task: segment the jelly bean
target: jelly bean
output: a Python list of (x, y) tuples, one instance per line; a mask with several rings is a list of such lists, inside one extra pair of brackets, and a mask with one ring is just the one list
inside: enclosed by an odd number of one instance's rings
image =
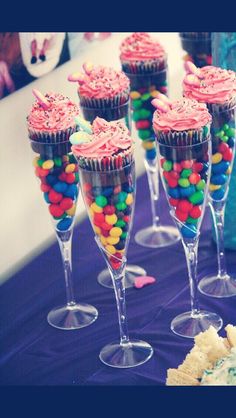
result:
[(61, 209), (59, 205), (55, 204), (50, 204), (49, 206), (49, 210), (52, 216), (54, 216), (58, 217), (62, 216), (64, 212), (63, 209)]
[(229, 148), (223, 155), (223, 159), (224, 161), (228, 161), (231, 162), (233, 158), (233, 152), (231, 148)]
[(131, 91), (130, 94), (130, 98), (133, 100), (137, 99), (141, 97), (141, 94), (137, 91)]
[(71, 184), (69, 185), (68, 185), (66, 190), (64, 191), (64, 195), (65, 197), (69, 197), (73, 199), (75, 199), (78, 195), (78, 189), (76, 185), (75, 184)]
[(106, 246), (107, 245), (107, 241), (106, 236), (105, 238), (102, 234), (100, 237), (100, 240), (103, 246)]
[(204, 190), (206, 185), (206, 183), (204, 179), (201, 180), (197, 183), (196, 188), (198, 191)]
[(131, 193), (130, 192), (127, 196), (126, 200), (125, 201), (126, 205), (131, 205), (133, 202), (133, 197)]
[(39, 158), (37, 164), (39, 167), (43, 167), (42, 166), (44, 162), (45, 161), (41, 158)]
[(189, 180), (190, 184), (197, 185), (195, 184), (199, 183), (200, 180), (201, 182), (201, 177), (198, 173), (194, 172), (189, 176)]
[(142, 103), (141, 99), (136, 99), (132, 101), (132, 109), (137, 110), (135, 109), (140, 109), (142, 107)]
[(183, 188), (188, 188), (190, 185), (190, 183), (188, 179), (184, 178), (180, 178), (178, 181), (179, 186), (181, 186)]
[(146, 129), (150, 127), (151, 126), (151, 122), (148, 120), (140, 120), (142, 121), (138, 121), (136, 124), (136, 128), (139, 129)]
[(109, 215), (111, 215), (115, 213), (115, 207), (110, 205), (106, 205), (108, 206), (105, 206), (103, 210), (104, 214)]
[(189, 216), (186, 221), (186, 223), (190, 224), (197, 225), (198, 221), (198, 219), (197, 218), (193, 218)]
[(223, 188), (220, 189), (215, 191), (211, 194), (211, 198), (214, 200), (222, 200), (224, 198), (225, 192)]
[(119, 194), (120, 193), (122, 189), (120, 185), (119, 185), (115, 187), (114, 190), (114, 194)]
[(66, 180), (65, 178), (66, 183), (71, 184), (75, 182), (76, 178), (74, 173), (69, 173), (67, 174), (66, 175)]
[(53, 219), (58, 220), (64, 219), (67, 215), (68, 214), (64, 213), (59, 217), (53, 216)]
[(61, 220), (57, 225), (57, 229), (61, 231), (65, 231), (69, 229), (72, 224), (73, 220), (73, 219), (68, 217), (66, 218)]
[(183, 169), (180, 175), (182, 178), (187, 178), (191, 175), (192, 171), (191, 169)]
[(225, 131), (229, 129), (229, 125), (228, 124), (224, 124), (223, 127), (224, 132)]
[(116, 252), (116, 248), (112, 245), (107, 245), (105, 248), (107, 252), (114, 255)]
[(228, 143), (227, 141), (227, 145), (231, 148), (233, 148), (235, 143), (235, 140), (233, 138), (229, 138)]
[(103, 208), (99, 206), (94, 202), (90, 207), (91, 208), (93, 212), (97, 213), (101, 213), (103, 212)]
[(199, 218), (201, 215), (201, 210), (200, 206), (194, 206), (190, 211), (189, 213), (190, 217), (195, 218)]
[(221, 142), (218, 147), (218, 149), (219, 153), (223, 154), (229, 149), (229, 145), (227, 143)]
[(222, 139), (224, 135), (224, 131), (222, 130), (217, 132), (216, 131), (215, 136), (218, 137)]
[(228, 128), (226, 131), (226, 135), (230, 138), (234, 138), (236, 133), (235, 131), (236, 131), (234, 128)]
[(215, 175), (212, 175), (211, 178), (211, 184), (220, 185), (221, 185), (225, 184), (227, 180), (227, 176), (223, 174), (219, 174)]
[(105, 218), (105, 222), (110, 225), (114, 225), (118, 220), (117, 216), (114, 214), (112, 215), (106, 215)]
[(220, 139), (224, 142), (228, 142), (229, 138), (227, 135), (225, 135)]
[(163, 165), (163, 169), (168, 172), (172, 170), (173, 165), (171, 161), (166, 160)]
[(58, 203), (62, 200), (63, 196), (62, 194), (55, 191), (56, 190), (51, 189), (49, 193), (49, 199), (51, 203)]
[(226, 172), (229, 166), (229, 162), (225, 161), (221, 161), (220, 163), (212, 165), (212, 173), (215, 174), (222, 174)]
[(145, 93), (141, 96), (141, 100), (144, 102), (149, 100), (151, 96), (150, 93)]
[(123, 217), (123, 221), (127, 223), (131, 222), (130, 221), (130, 217), (126, 215)]
[(182, 170), (181, 164), (179, 163), (174, 163), (173, 166), (173, 170), (177, 172), (178, 173), (180, 173)]
[(66, 210), (66, 213), (70, 216), (74, 216), (76, 211), (76, 206), (74, 203), (73, 205), (70, 209)]
[(150, 150), (155, 149), (155, 143), (153, 142), (146, 141), (142, 142), (142, 147), (146, 150)]
[(54, 166), (54, 161), (52, 160), (47, 160), (42, 164), (42, 168), (48, 170), (49, 168), (49, 170), (53, 168)]
[(101, 226), (102, 228), (102, 225), (105, 221), (105, 215), (102, 213), (94, 213), (93, 221), (96, 226)]
[(126, 242), (127, 241), (123, 240), (120, 239), (119, 243), (115, 245), (115, 248), (118, 250), (123, 250), (125, 247)]
[(177, 180), (180, 178), (180, 174), (178, 172), (174, 171), (169, 171), (171, 172), (166, 172), (170, 175), (169, 176)]
[(65, 168), (65, 172), (68, 173), (73, 173), (75, 170), (76, 169), (76, 165), (74, 164), (68, 164)]
[(100, 227), (96, 226), (93, 226), (94, 231), (97, 235), (101, 235), (102, 232)]
[(65, 197), (61, 200), (60, 205), (60, 207), (65, 211), (71, 209), (73, 205), (73, 200), (71, 198)]
[(114, 237), (120, 237), (120, 236), (122, 233), (123, 232), (121, 228), (117, 227), (113, 227), (110, 231), (110, 235)]
[(116, 222), (115, 227), (117, 227), (121, 228), (125, 226), (126, 224), (126, 222), (122, 221), (124, 220), (118, 219), (117, 224)]
[(132, 211), (132, 208), (129, 206), (127, 206), (127, 208), (123, 210), (124, 214), (126, 215), (130, 215)]
[(59, 181), (58, 183), (57, 181), (57, 183), (53, 185), (53, 188), (56, 192), (64, 194), (64, 193), (67, 189), (68, 186), (67, 183)]
[(213, 191), (217, 190), (221, 188), (221, 185), (217, 185), (211, 184), (209, 186), (209, 190), (212, 191)]
[(175, 214), (178, 220), (182, 221), (180, 222), (185, 222), (188, 217), (188, 213), (187, 212), (183, 212), (179, 210), (178, 211), (178, 207), (175, 212)]
[(51, 188), (51, 186), (46, 184), (41, 184), (40, 188), (42, 192), (49, 192)]
[(150, 138), (151, 134), (151, 131), (146, 129), (142, 129), (144, 130), (139, 130), (138, 135), (140, 139), (145, 140), (149, 138)]
[(127, 232), (123, 232), (121, 236), (121, 240), (122, 238), (123, 240), (127, 238), (128, 233)]
[(172, 176), (168, 177), (168, 181), (167, 179), (169, 187), (174, 188), (177, 186), (178, 186), (178, 180), (174, 178)]
[(212, 164), (218, 164), (222, 159), (222, 154), (218, 152), (219, 153), (215, 153), (213, 156), (212, 154)]
[(145, 109), (141, 109), (139, 112), (140, 119), (147, 119), (152, 116), (152, 112), (149, 110)]
[(194, 185), (190, 185), (189, 187), (184, 188), (180, 188), (180, 196), (183, 197), (188, 197), (194, 193), (195, 191), (195, 187)]
[(190, 202), (194, 204), (194, 205), (203, 203), (204, 199), (204, 193), (201, 191), (196, 191), (196, 192), (192, 194), (189, 198)]
[(102, 230), (106, 231), (110, 231), (112, 229), (113, 225), (114, 224), (109, 224), (105, 222), (104, 221), (101, 225)]
[(194, 162), (192, 167), (193, 171), (198, 173), (202, 171), (203, 169), (203, 164), (200, 162)]
[(179, 211), (185, 212), (189, 212), (192, 208), (193, 207), (192, 203), (187, 200), (184, 199), (179, 201), (177, 207)]
[(56, 167), (61, 167), (62, 165), (62, 159), (59, 157), (55, 157), (54, 159), (54, 163)]
[[(58, 179), (64, 182), (66, 181), (67, 175), (65, 172), (63, 172), (59, 175)], [(55, 182), (59, 181), (57, 180), (57, 178)]]
[(125, 210), (127, 206), (126, 203), (122, 202), (123, 203), (118, 203), (115, 205), (118, 210), (121, 211)]
[(38, 173), (40, 177), (44, 177), (49, 176), (47, 175), (51, 172), (50, 171), (49, 169), (44, 169), (40, 167), (38, 167)]
[(187, 225), (184, 225), (181, 229), (182, 236), (186, 238), (193, 238), (195, 237), (197, 233), (197, 229), (196, 229), (195, 225), (191, 224)]
[(117, 198), (119, 203), (120, 202), (125, 202), (126, 199), (128, 195), (126, 192), (122, 191), (118, 194)]
[(111, 196), (113, 192), (113, 188), (111, 187), (107, 187), (102, 189), (102, 194), (106, 197), (107, 197)]
[(100, 195), (96, 197), (95, 201), (97, 205), (98, 206), (103, 208), (104, 207), (107, 205), (108, 201), (106, 197), (102, 195)]
[(182, 168), (189, 169), (192, 167), (193, 163), (193, 161), (191, 160), (183, 160), (185, 161), (181, 161), (181, 164)]
[(152, 90), (154, 91), (150, 91), (152, 92), (150, 93), (152, 98), (158, 98), (158, 97), (160, 93), (160, 92), (156, 90)]
[(118, 237), (109, 236), (108, 238), (107, 236), (107, 243), (113, 245), (117, 244), (119, 242), (120, 238)]
[(179, 199), (180, 197), (180, 189), (181, 188), (177, 187), (173, 189), (171, 187), (168, 191), (168, 193), (172, 198), (176, 199)]
[[(75, 178), (74, 182), (76, 185), (79, 181), (79, 173), (77, 172), (74, 173)], [(70, 175), (72, 176), (74, 174), (67, 174), (67, 176)]]
[(44, 193), (44, 198), (47, 204), (48, 203), (49, 205), (50, 202), (49, 197), (47, 192)]
[(170, 198), (169, 197), (169, 201), (170, 205), (176, 207), (178, 205), (179, 201), (178, 199)]
[(154, 160), (156, 157), (156, 149), (154, 148), (155, 149), (148, 150), (146, 153), (146, 158), (150, 160)]

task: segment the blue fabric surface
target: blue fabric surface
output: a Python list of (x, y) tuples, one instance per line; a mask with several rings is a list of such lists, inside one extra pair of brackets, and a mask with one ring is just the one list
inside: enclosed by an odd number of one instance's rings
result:
[[(93, 304), (99, 311), (99, 317), (95, 323), (84, 329), (72, 331), (60, 331), (49, 326), (46, 319), (49, 310), (65, 302), (65, 290), (63, 272), (59, 249), (57, 242), (27, 265), (0, 288), (0, 384), (11, 385), (164, 385), (167, 368), (176, 366), (181, 362), (192, 345), (192, 341), (174, 335), (170, 330), (170, 322), (174, 316), (189, 309), (190, 305), (188, 282), (184, 253), (181, 243), (158, 250), (142, 248), (134, 242), (134, 235), (137, 230), (150, 224), (151, 220), (148, 190), (146, 175), (138, 179), (134, 225), (128, 253), (128, 261), (133, 264), (138, 264), (146, 269), (148, 274), (156, 277), (156, 283), (139, 290), (133, 288), (127, 290), (126, 296), (130, 335), (150, 342), (154, 349), (154, 357), (144, 365), (131, 369), (121, 370), (109, 368), (101, 363), (98, 357), (101, 347), (118, 338), (118, 326), (114, 292), (99, 285), (96, 279), (97, 275), (105, 266), (94, 240), (92, 229), (87, 219), (75, 228), (73, 239), (73, 262), (75, 287), (77, 300)], [(199, 276), (216, 271), (216, 260), (215, 245), (212, 241), (209, 210), (207, 209), (202, 228), (199, 252)], [(224, 320), (224, 326), (228, 323), (236, 324), (236, 298), (224, 299), (207, 298), (201, 295), (200, 300), (201, 307), (219, 313)], [(160, 206), (163, 220), (171, 223), (165, 198), (161, 190)], [(228, 268), (236, 272), (236, 252), (227, 251)]]

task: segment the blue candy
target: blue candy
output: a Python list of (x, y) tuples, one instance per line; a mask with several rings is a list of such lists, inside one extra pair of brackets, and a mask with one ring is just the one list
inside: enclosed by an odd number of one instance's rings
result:
[(100, 187), (93, 187), (92, 190), (93, 197), (94, 195), (95, 197), (101, 195), (102, 193), (102, 188)]
[(67, 189), (68, 185), (67, 183), (60, 181), (58, 182), (55, 184), (54, 184), (53, 188), (56, 192), (61, 193), (63, 193), (64, 194)]
[(215, 175), (211, 176), (211, 183), (215, 185), (222, 185), (226, 183), (228, 177), (226, 175), (222, 174), (217, 174), (219, 175)]
[(49, 203), (47, 204), (51, 203), (48, 196), (50, 194), (46, 192), (42, 195), (44, 195), (44, 200), (45, 198), (46, 203)]
[(67, 217), (59, 221), (57, 225), (57, 229), (60, 231), (65, 231), (69, 229), (72, 223), (73, 219), (74, 218), (72, 218)]
[(185, 188), (182, 188), (180, 189), (180, 193), (181, 197), (188, 197), (192, 195), (194, 193), (195, 193), (196, 190), (194, 185), (191, 185)]
[(228, 139), (227, 143), (230, 148), (233, 148), (235, 143), (234, 137), (233, 139), (232, 137)]
[(108, 197), (112, 195), (113, 193), (113, 187), (105, 187), (100, 194), (101, 194), (106, 197)]
[(184, 238), (194, 238), (196, 236), (197, 232), (197, 231), (196, 227), (192, 224), (188, 224), (184, 225), (181, 229), (181, 233)]
[(177, 188), (168, 188), (168, 192), (169, 196), (170, 196), (175, 199), (179, 199), (180, 197), (180, 187), (175, 187)]
[(216, 164), (212, 164), (212, 173), (215, 174), (222, 174), (226, 173), (226, 172), (228, 169), (230, 165), (230, 163), (226, 161), (222, 161)]
[(126, 183), (122, 185), (122, 190), (128, 193), (130, 193), (134, 191), (134, 188), (130, 185), (127, 183)]
[(46, 176), (47, 183), (51, 186), (55, 185), (58, 181), (57, 177), (52, 174), (48, 174), (48, 176)]
[(67, 188), (64, 193), (64, 196), (72, 198), (73, 200), (77, 197), (78, 193), (78, 189), (76, 185), (75, 184), (71, 184), (67, 186)]
[(220, 188), (222, 189), (219, 189), (211, 193), (211, 198), (214, 200), (222, 200), (224, 197), (225, 192), (224, 188)]
[(150, 160), (152, 160), (156, 158), (156, 149), (154, 148), (150, 150), (147, 150), (146, 153), (146, 158)]

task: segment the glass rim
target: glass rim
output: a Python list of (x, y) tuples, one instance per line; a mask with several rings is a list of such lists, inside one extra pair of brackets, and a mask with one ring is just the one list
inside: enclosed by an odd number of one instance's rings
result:
[(211, 135), (209, 135), (207, 139), (198, 143), (193, 144), (173, 145), (165, 144), (161, 143), (156, 137), (156, 141), (159, 146), (161, 146), (169, 148), (176, 148), (174, 149), (183, 148), (191, 148), (195, 147), (200, 146), (208, 142), (212, 143), (211, 142)]
[(129, 73), (131, 72), (124, 71), (125, 73), (128, 77), (133, 76), (138, 77), (153, 76), (158, 75), (164, 72), (167, 72), (168, 68), (168, 64), (167, 64), (164, 69), (158, 70), (142, 73)]
[(135, 165), (135, 159), (134, 159), (128, 164), (118, 169), (104, 170), (92, 170), (85, 168), (81, 167), (77, 158), (74, 154), (73, 154), (77, 161), (78, 162), (78, 166), (79, 170), (84, 171), (91, 173), (100, 173), (98, 174), (105, 173), (105, 174), (110, 173), (119, 172), (127, 168), (128, 167)]

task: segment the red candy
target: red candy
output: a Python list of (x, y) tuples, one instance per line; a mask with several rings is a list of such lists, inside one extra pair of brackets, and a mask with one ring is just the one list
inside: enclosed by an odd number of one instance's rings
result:
[(194, 206), (191, 210), (189, 214), (190, 214), (191, 217), (196, 219), (200, 217), (201, 215), (201, 210), (200, 206)]
[(168, 181), (168, 185), (172, 188), (173, 188), (177, 187), (178, 183), (178, 180), (170, 176), (169, 176), (168, 180), (166, 181)]
[(121, 186), (116, 186), (114, 189), (114, 194), (119, 194), (120, 193), (122, 189)]
[(116, 270), (120, 268), (122, 263), (120, 262), (111, 261), (111, 264), (112, 268)]
[(49, 192), (49, 193), (48, 197), (51, 203), (58, 203), (62, 200), (63, 196), (62, 194), (55, 191), (56, 190), (51, 189)]
[(178, 211), (187, 213), (191, 210), (193, 206), (192, 203), (187, 200), (183, 199), (184, 200), (180, 200), (177, 206)]
[(105, 220), (105, 215), (102, 213), (95, 213), (94, 216), (93, 221), (96, 226), (101, 226), (103, 229), (103, 226), (102, 226)]
[(62, 199), (60, 203), (60, 207), (65, 211), (70, 209), (73, 205), (73, 200), (71, 199), (72, 198), (66, 197)]
[(58, 177), (61, 181), (66, 182), (67, 176), (68, 175), (64, 172), (63, 172), (58, 176), (60, 177)]
[(101, 232), (104, 237), (108, 237), (110, 235), (109, 232), (109, 231), (102, 229), (101, 228)]
[(173, 166), (173, 170), (177, 172), (178, 173), (180, 173), (182, 170), (181, 164), (179, 163), (174, 163)]
[(39, 171), (38, 169), (39, 175), (41, 177), (46, 177), (50, 172), (50, 170), (41, 168), (42, 167), (38, 167)]
[(164, 162), (165, 164), (166, 159), (165, 158), (161, 158), (160, 161), (161, 167), (163, 167)]
[(201, 179), (201, 178), (200, 174), (193, 172), (195, 173), (192, 173), (189, 177), (189, 179), (188, 179), (190, 183), (194, 185), (198, 183)]
[(178, 180), (180, 177), (179, 173), (176, 171), (170, 171), (169, 174), (171, 177)]
[(49, 206), (49, 210), (52, 216), (57, 217), (58, 217), (62, 216), (64, 212), (63, 209), (61, 209), (59, 205), (54, 204), (50, 204)]
[(91, 184), (89, 183), (85, 183), (84, 182), (83, 189), (85, 193), (89, 192), (92, 188)]
[[(107, 223), (103, 221), (103, 224), (102, 222), (101, 227), (103, 230), (110, 231), (110, 228), (111, 230), (113, 226), (108, 224)], [(101, 214), (101, 215), (105, 216), (102, 214)], [(104, 218), (105, 220), (105, 217)]]
[(223, 142), (221, 142), (218, 147), (218, 151), (222, 154), (223, 154), (229, 150), (229, 147), (227, 143)]
[(199, 162), (194, 162), (192, 167), (193, 171), (198, 173), (202, 171), (203, 167), (203, 164)]
[(42, 183), (40, 187), (42, 192), (49, 192), (51, 190), (51, 186), (50, 186), (46, 184)]
[(150, 122), (149, 120), (139, 120), (141, 121), (137, 121), (136, 124), (136, 128), (139, 129), (145, 129), (149, 128), (151, 123)]
[(170, 198), (169, 201), (170, 205), (176, 207), (178, 204), (179, 200), (178, 199)]
[(127, 223), (131, 222), (130, 221), (130, 217), (126, 215), (123, 217), (123, 221)]
[(188, 212), (183, 212), (181, 211), (177, 208), (175, 212), (176, 217), (182, 222), (185, 222), (187, 220), (188, 216)]
[(171, 174), (167, 171), (163, 171), (163, 175), (166, 180), (169, 181), (170, 175)]
[(181, 164), (182, 168), (187, 169), (191, 168), (193, 164), (193, 161), (191, 160), (184, 160), (186, 161), (182, 161)]
[(228, 150), (224, 152), (223, 157), (224, 160), (230, 162), (232, 161), (233, 157), (233, 153), (231, 148), (228, 148)]
[(104, 207), (103, 210), (104, 214), (107, 215), (111, 215), (115, 213), (116, 209), (114, 206), (108, 205)]
[(65, 181), (69, 184), (71, 184), (75, 182), (75, 177), (74, 173), (68, 173), (67, 175), (66, 173), (66, 177)]

